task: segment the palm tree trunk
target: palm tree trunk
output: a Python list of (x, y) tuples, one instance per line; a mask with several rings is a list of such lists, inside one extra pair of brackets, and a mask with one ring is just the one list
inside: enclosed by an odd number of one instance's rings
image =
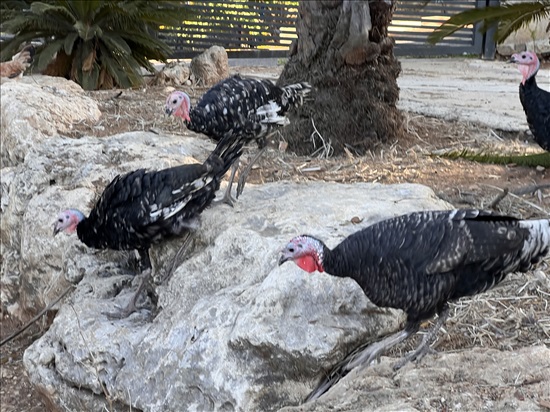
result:
[(403, 132), (403, 120), (400, 111), (395, 107), (400, 93), (396, 80), (402, 68), (393, 54), (394, 40), (387, 35), (396, 0), (314, 0), (300, 2), (297, 29), (298, 39), (292, 44), (290, 57), (279, 80), (280, 85), (300, 81), (309, 81), (314, 88), (314, 100), (298, 110), (298, 115), (284, 131), (284, 135), (289, 143), (289, 148), (299, 154), (309, 154), (314, 151), (311, 140), (307, 139), (314, 131), (311, 119), (326, 142), (330, 142), (336, 153), (341, 153), (346, 148), (357, 153), (362, 153), (380, 142), (392, 141), (401, 137)]

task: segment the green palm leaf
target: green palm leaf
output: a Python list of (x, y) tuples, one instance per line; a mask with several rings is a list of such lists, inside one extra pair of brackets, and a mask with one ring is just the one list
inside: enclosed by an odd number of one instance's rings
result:
[(42, 50), (38, 57), (38, 61), (36, 65), (38, 70), (43, 70), (48, 64), (52, 59), (54, 55), (60, 51), (64, 47), (65, 41), (64, 39), (59, 39), (54, 41), (47, 44)]
[(4, 43), (0, 55), (1, 60), (9, 60), (22, 44), (34, 40), (39, 40), (44, 44), (37, 49), (35, 64), (40, 68), (47, 67), (46, 73), (58, 75), (77, 81), (85, 89), (114, 86), (123, 87), (133, 87), (141, 84), (143, 80), (141, 73), (142, 68), (153, 71), (150, 59), (166, 61), (171, 53), (170, 47), (156, 37), (160, 25), (180, 25), (193, 14), (180, 1), (161, 0), (157, 1), (133, 0), (109, 1), (105, 0), (44, 0), (40, 1), (26, 0), (3, 0), (0, 4), (0, 19), (2, 31), (15, 35), (12, 39)]
[(480, 31), (485, 32), (492, 24), (497, 24), (497, 30), (495, 36), (495, 41), (500, 44), (512, 33), (534, 21), (550, 17), (550, 0), (543, 0), (534, 2), (524, 2), (494, 6), (470, 10), (456, 14), (431, 33), (428, 38), (429, 43), (434, 44), (442, 40), (446, 37), (467, 26), (477, 23), (481, 23)]

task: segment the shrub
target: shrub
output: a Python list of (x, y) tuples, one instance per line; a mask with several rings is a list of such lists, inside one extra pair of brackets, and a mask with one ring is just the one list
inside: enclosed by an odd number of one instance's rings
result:
[(61, 76), (75, 81), (85, 89), (93, 89), (119, 87), (125, 88), (138, 86), (143, 83), (142, 68), (154, 72), (150, 59), (165, 62), (172, 50), (162, 41), (156, 37), (160, 26), (180, 26), (192, 13), (182, 5), (182, 1), (148, 1), (138, 0), (116, 1), (94, 0), (44, 0), (42, 1), (2, 1), (0, 22), (2, 32), (12, 33), (14, 37), (3, 45), (0, 55), (1, 60), (8, 59), (17, 52), (21, 44), (38, 40), (43, 44), (38, 48), (35, 60), (36, 69), (52, 76)]

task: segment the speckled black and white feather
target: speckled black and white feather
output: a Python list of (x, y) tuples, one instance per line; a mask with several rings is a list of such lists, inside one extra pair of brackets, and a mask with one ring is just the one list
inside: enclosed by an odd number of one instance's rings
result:
[(156, 171), (141, 169), (116, 177), (106, 188), (87, 218), (83, 219), (77, 226), (77, 235), (82, 242), (91, 247), (100, 249), (131, 250), (147, 251), (150, 246), (166, 238), (180, 235), (197, 225), (197, 218), (204, 209), (210, 205), (220, 184), (220, 180), (241, 153), (242, 143), (235, 142), (229, 134), (220, 141), (215, 149), (203, 164), (189, 164)]
[(371, 301), (379, 306), (398, 308), (405, 311), (412, 322), (431, 318), (446, 302), (485, 291), (500, 282), (510, 272), (527, 270), (549, 252), (550, 244), (550, 220), (518, 220), (477, 210), (457, 210), (453, 211), (430, 211), (410, 214), (376, 223), (348, 237), (331, 251), (322, 244), (322, 266), (326, 272), (336, 276), (351, 277), (357, 281)]
[(190, 109), (189, 116), (191, 121), (186, 123), (187, 127), (193, 131), (204, 134), (214, 139), (218, 140), (230, 130), (236, 133), (245, 133), (257, 140), (259, 146), (263, 145), (263, 139), (276, 127), (284, 125), (289, 122), (285, 115), (292, 107), (302, 105), (311, 88), (308, 83), (299, 83), (281, 87), (277, 86), (271, 81), (266, 79), (260, 80), (246, 78), (236, 75), (218, 83), (205, 93), (197, 104)]

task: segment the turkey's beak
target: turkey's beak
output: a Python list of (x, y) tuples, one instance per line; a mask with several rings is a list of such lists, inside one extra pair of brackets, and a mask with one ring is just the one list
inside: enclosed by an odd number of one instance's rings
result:
[(282, 254), (279, 259), (278, 262), (279, 267), (281, 265), (287, 261), (291, 259), (290, 258), (286, 256), (283, 254)]
[(173, 109), (166, 107), (165, 110), (165, 115), (169, 116), (172, 115), (173, 111)]
[(55, 223), (53, 229), (53, 237), (54, 237), (62, 230), (58, 227), (57, 223)]
[(509, 63), (517, 63), (517, 61), (515, 57), (516, 56), (511, 56), (511, 58), (506, 62)]

